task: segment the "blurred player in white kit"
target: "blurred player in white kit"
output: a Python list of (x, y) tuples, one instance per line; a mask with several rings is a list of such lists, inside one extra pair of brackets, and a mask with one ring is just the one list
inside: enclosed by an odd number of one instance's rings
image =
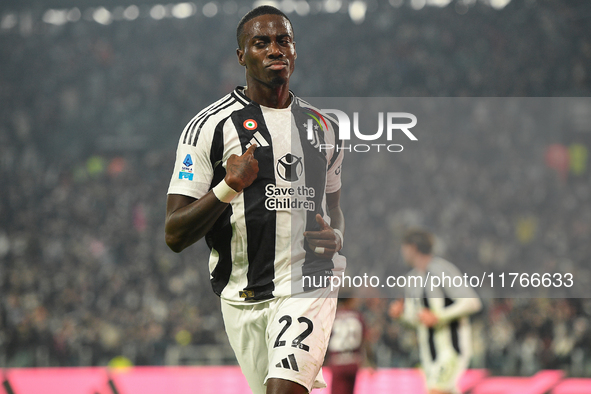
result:
[[(395, 319), (400, 319), (405, 323), (417, 329), (421, 362), (426, 379), (429, 394), (456, 394), (460, 392), (457, 386), (458, 381), (468, 366), (471, 355), (471, 329), (469, 316), (481, 310), (482, 304), (472, 287), (456, 287), (449, 281), (442, 281), (440, 286), (431, 287), (431, 282), (426, 286), (406, 286), (405, 291), (405, 299), (392, 302), (389, 309), (389, 315)], [(406, 231), (402, 243), (402, 254), (406, 263), (413, 267), (406, 277), (419, 276), (424, 279), (430, 276), (463, 276), (457, 267), (445, 259), (433, 255), (434, 238), (431, 233), (420, 229)]]

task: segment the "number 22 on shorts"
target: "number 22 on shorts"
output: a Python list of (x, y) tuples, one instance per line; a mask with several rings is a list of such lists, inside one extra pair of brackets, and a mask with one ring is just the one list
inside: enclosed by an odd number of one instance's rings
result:
[[(309, 352), (309, 346), (301, 342), (306, 338), (312, 333), (313, 329), (313, 322), (305, 317), (300, 317), (296, 320), (300, 323), (304, 323), (307, 325), (306, 329), (299, 334), (291, 343), (292, 347), (301, 349)], [(281, 339), (284, 334), (291, 325), (292, 323), (292, 318), (288, 315), (284, 315), (279, 319), (279, 323), (287, 322), (282, 329), (276, 339), (274, 344), (274, 348), (284, 346), (286, 345), (286, 341)]]

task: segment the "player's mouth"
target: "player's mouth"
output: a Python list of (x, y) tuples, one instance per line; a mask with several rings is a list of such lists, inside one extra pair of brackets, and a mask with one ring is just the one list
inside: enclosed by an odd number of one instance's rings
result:
[(278, 62), (273, 62), (267, 65), (266, 67), (272, 70), (281, 70), (287, 67), (287, 63), (282, 61)]

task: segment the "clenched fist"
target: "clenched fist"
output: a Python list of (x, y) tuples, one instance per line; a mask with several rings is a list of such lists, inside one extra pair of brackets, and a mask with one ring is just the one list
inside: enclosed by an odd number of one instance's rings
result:
[(320, 227), (320, 231), (308, 231), (304, 232), (304, 236), (309, 246), (317, 256), (321, 256), (331, 259), (342, 247), (341, 241), (340, 237), (336, 235), (335, 231), (326, 223), (321, 215), (317, 214), (315, 218)]
[(258, 162), (254, 157), (254, 152), (258, 145), (252, 144), (243, 155), (239, 156), (232, 154), (228, 159), (226, 165), (226, 171), (225, 182), (235, 191), (240, 192), (245, 188), (251, 185), (257, 177), (258, 171), (259, 171)]

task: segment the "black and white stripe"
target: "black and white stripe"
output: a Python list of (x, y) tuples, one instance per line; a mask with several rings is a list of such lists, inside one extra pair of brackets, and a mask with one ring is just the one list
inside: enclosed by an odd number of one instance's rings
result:
[[(246, 300), (254, 299), (255, 300), (268, 299), (273, 297), (275, 270), (276, 212), (268, 210), (264, 206), (265, 190), (266, 185), (276, 183), (274, 170), (275, 162), (271, 143), (267, 146), (259, 147), (255, 150), (254, 155), (258, 162), (259, 170), (256, 181), (243, 192), (246, 230), (248, 263), (247, 284), (244, 289), (247, 293)], [(231, 120), (238, 133), (243, 153), (247, 150), (254, 134), (258, 133), (267, 141), (272, 141), (263, 115), (259, 106), (253, 103), (232, 114)], [(248, 118), (256, 121), (258, 126), (257, 130), (250, 131), (243, 128), (243, 124)]]
[[(442, 357), (447, 357), (450, 353), (462, 357), (469, 357), (471, 353), (470, 335), (471, 329), (469, 316), (472, 312), (472, 303), (465, 300), (477, 299), (477, 295), (472, 288), (462, 286), (456, 287), (449, 280), (454, 277), (461, 277), (461, 273), (451, 262), (436, 256), (429, 262), (426, 273), (415, 269), (407, 275), (414, 276), (446, 278), (439, 286), (407, 287), (406, 292), (406, 298), (416, 300), (405, 305), (405, 314), (408, 305), (408, 316), (415, 316), (421, 355), (424, 362), (433, 362)], [(418, 321), (418, 315), (424, 307), (446, 320), (434, 327), (428, 327)], [(453, 309), (453, 318), (445, 317), (449, 307)]]
[(211, 116), (218, 114), (221, 111), (225, 109), (230, 107), (236, 103), (236, 99), (230, 95), (223, 101), (219, 104), (215, 106), (199, 116), (192, 122), (191, 126), (185, 135), (183, 143), (187, 143), (191, 145), (196, 146), (199, 135), (203, 126)]
[[(315, 189), (316, 193), (313, 199), (315, 203), (316, 210), (307, 212), (305, 231), (320, 231), (320, 226), (315, 220), (316, 214), (325, 215), (322, 202), (325, 195), (327, 160), (325, 154), (312, 144), (307, 138), (307, 130), (302, 126), (309, 118), (305, 111), (305, 107), (294, 106), (293, 111), (293, 115), (295, 119), (295, 124), (298, 128), (297, 133), (301, 142), (304, 155), (306, 185)], [(332, 270), (334, 267), (333, 261), (316, 255), (310, 248), (308, 244), (305, 244), (306, 255), (302, 270), (303, 275), (310, 277), (319, 277), (332, 276)], [(319, 144), (325, 144), (326, 141), (325, 130), (321, 129), (318, 133)], [(315, 289), (311, 287), (303, 289), (307, 291)], [(320, 172), (319, 169), (325, 169)], [(337, 157), (336, 153), (333, 157)], [(319, 281), (316, 283), (324, 283)]]
[[(317, 213), (325, 215), (327, 172), (329, 166), (337, 161), (336, 154), (327, 155), (310, 144), (303, 126), (305, 113), (295, 97), (291, 108), (286, 111), (269, 109), (250, 101), (239, 88), (204, 109), (189, 122), (181, 135), (177, 152), (177, 160), (180, 164), (187, 155), (192, 155), (194, 163), (192, 168), (175, 167), (175, 171), (193, 171), (194, 181), (179, 178), (178, 173), (174, 173), (169, 193), (183, 194), (198, 198), (223, 180), (226, 174), (224, 163), (231, 154), (242, 155), (255, 140), (258, 146), (253, 153), (258, 162), (259, 170), (256, 180), (231, 202), (205, 237), (211, 251), (210, 262), (211, 283), (214, 292), (226, 300), (235, 302), (265, 300), (280, 295), (289, 295), (292, 266), (305, 275), (329, 275), (334, 266), (333, 260), (318, 258), (301, 238), (301, 257), (292, 262), (292, 253), (289, 249), (292, 231), (286, 228), (287, 219), (301, 223), (301, 230), (319, 230), (315, 217)], [(296, 154), (302, 157), (304, 173), (301, 179), (295, 181), (315, 190), (315, 195), (307, 199), (314, 202), (314, 211), (301, 210), (287, 212), (283, 209), (270, 209), (265, 205), (267, 185), (296, 185), (290, 181), (277, 178), (276, 164), (285, 154)], [(249, 119), (256, 122), (257, 127), (251, 131), (244, 126)], [(296, 130), (290, 130), (290, 126), (282, 127), (286, 118)], [(326, 141), (325, 130), (319, 136), (321, 144)], [(292, 132), (292, 140), (286, 133)]]
[(183, 132), (181, 138), (184, 144), (189, 144), (193, 146), (196, 146), (199, 135), (203, 127), (211, 117), (233, 106), (238, 109), (249, 104), (249, 100), (243, 95), (236, 90), (232, 92), (216, 102), (212, 104), (195, 116), (189, 123)]

